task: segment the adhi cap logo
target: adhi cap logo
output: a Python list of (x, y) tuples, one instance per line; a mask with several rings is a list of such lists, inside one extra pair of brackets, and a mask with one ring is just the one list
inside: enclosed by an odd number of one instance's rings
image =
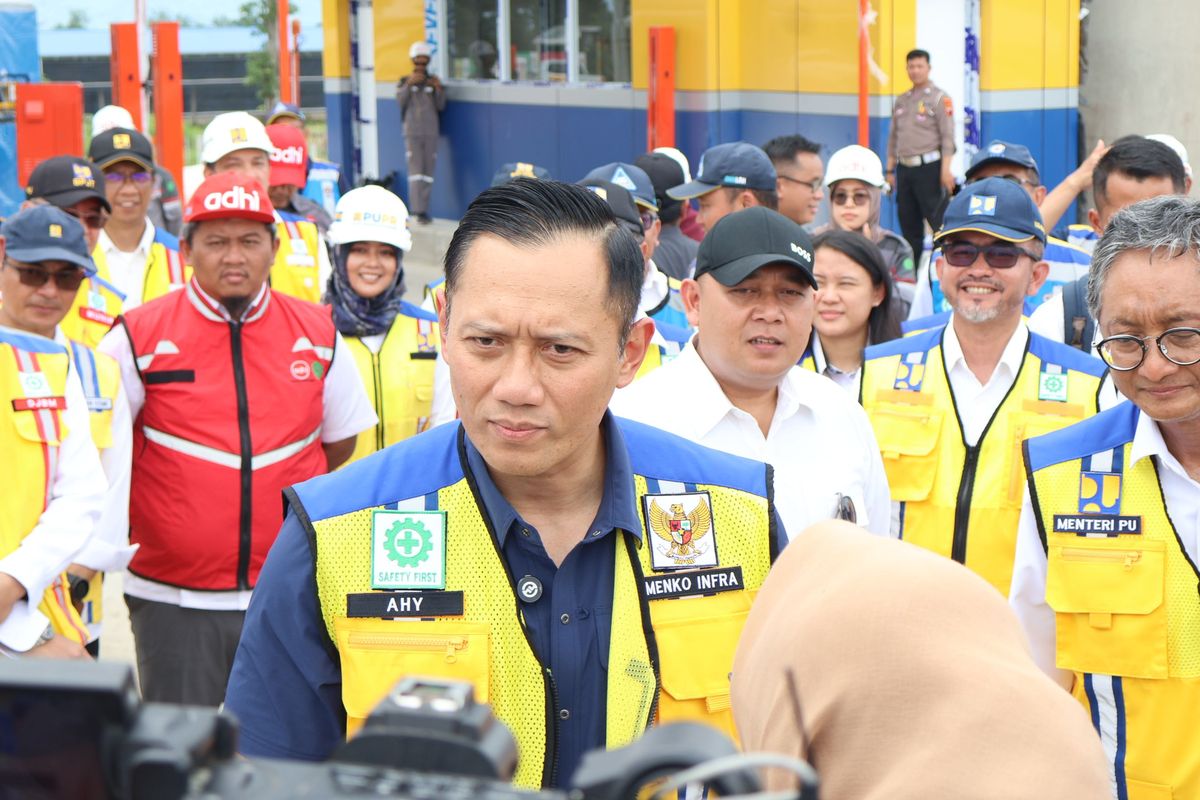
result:
[(235, 186), (224, 192), (208, 194), (203, 201), (203, 205), (206, 210), (213, 211), (224, 209), (257, 212), (261, 211), (261, 200), (258, 191), (247, 191), (243, 186)]
[(305, 157), (303, 149), (298, 146), (293, 145), (286, 148), (273, 148), (270, 158), (271, 162), (280, 164), (297, 165), (302, 165), (305, 161)]

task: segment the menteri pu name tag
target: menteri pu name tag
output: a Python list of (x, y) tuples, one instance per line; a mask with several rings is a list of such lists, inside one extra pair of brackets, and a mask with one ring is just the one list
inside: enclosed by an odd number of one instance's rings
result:
[(1142, 516), (1134, 516), (1099, 514), (1083, 514), (1065, 515), (1055, 514), (1053, 518), (1053, 533), (1073, 533), (1079, 536), (1090, 536), (1115, 537), (1124, 534), (1142, 534)]

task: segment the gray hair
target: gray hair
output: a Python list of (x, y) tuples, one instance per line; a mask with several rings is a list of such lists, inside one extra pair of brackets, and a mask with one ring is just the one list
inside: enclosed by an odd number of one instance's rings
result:
[(1099, 319), (1102, 293), (1107, 275), (1117, 258), (1127, 251), (1149, 251), (1150, 257), (1160, 256), (1167, 260), (1189, 253), (1200, 254), (1200, 203), (1177, 195), (1165, 195), (1138, 202), (1121, 210), (1112, 217), (1093, 254), (1087, 299), (1089, 312), (1095, 320)]

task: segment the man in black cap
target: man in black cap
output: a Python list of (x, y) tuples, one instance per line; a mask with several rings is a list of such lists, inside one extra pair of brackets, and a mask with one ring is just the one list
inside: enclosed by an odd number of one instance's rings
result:
[(656, 264), (660, 270), (669, 276), (680, 280), (689, 277), (699, 244), (684, 234), (680, 228), (684, 202), (670, 197), (666, 191), (687, 181), (681, 165), (664, 153), (650, 152), (639, 157), (634, 163), (645, 172), (651, 180), (658, 205), (658, 216), (660, 224), (658, 243), (654, 255)]
[(812, 273), (813, 243), (800, 225), (766, 208), (752, 208), (723, 217), (708, 233), (698, 249), (696, 278), (683, 281), (683, 295), (689, 319), (699, 330), (679, 356), (650, 375), (617, 392), (610, 405), (615, 414), (638, 420), (713, 448), (773, 464), (780, 514), (786, 530), (801, 531), (814, 523), (837, 516), (851, 518), (875, 533), (886, 534), (889, 529), (889, 493), (878, 448), (863, 410), (832, 381), (796, 366), (810, 340), (816, 283)]
[(698, 206), (698, 221), (705, 230), (711, 230), (718, 220), (731, 213), (755, 206), (764, 206), (775, 211), (778, 205), (777, 175), (774, 167), (765, 152), (756, 146), (743, 142), (736, 142), (710, 147), (702, 156), (696, 178), (690, 182), (669, 189), (667, 193), (671, 198), (684, 201), (696, 198)]

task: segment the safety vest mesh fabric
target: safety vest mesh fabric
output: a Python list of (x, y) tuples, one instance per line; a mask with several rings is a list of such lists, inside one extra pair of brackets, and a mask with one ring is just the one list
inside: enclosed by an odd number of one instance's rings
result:
[(70, 341), (70, 356), (78, 374), (88, 406), (92, 439), (98, 450), (102, 451), (112, 446), (112, 424), (113, 408), (120, 386), (120, 368), (114, 358), (86, 347), (77, 342)]
[(439, 338), (438, 323), (403, 313), (396, 316), (385, 337), (378, 353), (373, 353), (357, 336), (344, 337), (379, 420), (378, 424), (358, 434), (354, 451), (346, 464), (351, 463), (382, 448), (424, 431), (427, 427), (431, 416), (434, 388), (434, 375)]
[(214, 313), (197, 293), (194, 280), (186, 288), (131, 310), (123, 320), (145, 389), (145, 402), (134, 425), (130, 512), (130, 542), (141, 544), (129, 567), (140, 577), (189, 589), (228, 590), (251, 587), (283, 520), (279, 493), (284, 487), (326, 471), (320, 436), (324, 415), (324, 382), (332, 359), (336, 333), (328, 309), (270, 293), (235, 326)]
[[(0, 332), (0, 454), (0, 478), (3, 488), (3, 501), (0, 505), (0, 557), (7, 556), (19, 547), (23, 539), (33, 531), (52, 497), (52, 485), (58, 464), (59, 448), (68, 431), (59, 408), (17, 408), (23, 399), (32, 399), (21, 380), (22, 375), (40, 374), (45, 380), (45, 390), (36, 395), (65, 401), (69, 357), (64, 347), (39, 337)], [(82, 644), (87, 642), (87, 630), (69, 600), (64, 577), (60, 574), (44, 592), (37, 608), (50, 619), (56, 632)]]
[(299, 299), (317, 303), (321, 301), (322, 288), (319, 284), (318, 265), (318, 249), (324, 246), (320, 241), (319, 232), (315, 224), (298, 216), (280, 214), (284, 219), (276, 224), (279, 245), (270, 274), (270, 282), (273, 291), (280, 292)]
[[(961, 527), (960, 514), (966, 514), (964, 563), (1008, 597), (1025, 476), (1020, 446), (1024, 439), (1057, 430), (1094, 414), (1103, 363), (1032, 333), (1016, 379), (977, 443), (972, 486), (963, 487), (968, 456), (940, 346), (944, 328), (939, 328), (867, 349), (864, 359), (861, 396), (880, 447), (893, 501), (901, 503), (901, 538), (945, 556), (953, 556), (956, 527)], [(1039, 399), (1042, 371), (1055, 371), (1065, 382), (1065, 402)], [(959, 496), (969, 490), (969, 508), (959, 509)]]
[[(1167, 512), (1154, 460), (1146, 457), (1131, 465), (1131, 445), (1138, 417), (1137, 409), (1128, 403), (1087, 422), (1088, 432), (1072, 430), (1029, 442), (1033, 472), (1028, 484), (1048, 553), (1046, 600), (1056, 615), (1056, 664), (1075, 673), (1074, 695), (1088, 709), (1103, 741), (1111, 741), (1113, 767), (1120, 797), (1200, 797), (1200, 756), (1194, 722), (1200, 707), (1200, 605), (1197, 601), (1198, 576)], [(1080, 515), (1088, 495), (1101, 498), (1112, 513), (1141, 518), (1141, 533), (1096, 537), (1056, 531), (1055, 515)], [(1097, 455), (1109, 462), (1095, 474)]]

